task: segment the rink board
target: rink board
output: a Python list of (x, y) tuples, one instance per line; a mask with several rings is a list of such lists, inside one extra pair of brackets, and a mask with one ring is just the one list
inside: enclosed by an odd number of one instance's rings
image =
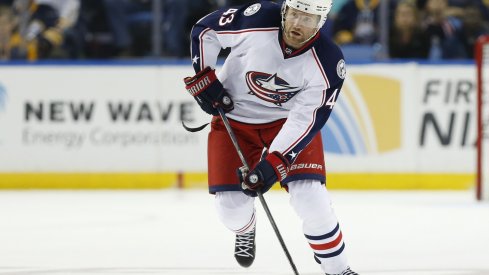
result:
[[(209, 128), (198, 133), (187, 133), (181, 126), (181, 120), (192, 126), (208, 122), (209, 118), (183, 89), (182, 78), (193, 73), (189, 66), (0, 66), (0, 188), (138, 188), (197, 187), (206, 186), (206, 141)], [(397, 64), (369, 64), (348, 66), (348, 75), (331, 117), (322, 131), (328, 175), (328, 187), (333, 188), (358, 189), (467, 189), (473, 186), (475, 171), (475, 69), (470, 65), (421, 65), (414, 63)]]
[[(132, 174), (122, 173), (118, 174), (64, 173), (14, 173), (10, 174), (4, 173), (0, 175), (0, 189), (149, 189), (172, 188), (207, 188), (207, 173), (188, 173)], [(345, 173), (341, 174), (327, 174), (327, 189), (358, 190), (416, 190), (420, 189), (429, 190), (465, 190), (473, 187), (474, 175), (466, 174), (379, 174)], [(278, 183), (273, 189), (280, 189)]]

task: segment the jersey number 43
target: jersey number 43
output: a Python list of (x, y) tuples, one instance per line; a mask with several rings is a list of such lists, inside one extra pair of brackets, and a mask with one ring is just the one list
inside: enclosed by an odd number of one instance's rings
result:
[(239, 9), (235, 9), (231, 8), (222, 14), (222, 15), (219, 20), (219, 25), (222, 26), (231, 23), (234, 19), (235, 12)]

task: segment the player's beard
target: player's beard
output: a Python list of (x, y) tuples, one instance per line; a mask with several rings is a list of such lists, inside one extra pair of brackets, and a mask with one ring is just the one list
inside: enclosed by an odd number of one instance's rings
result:
[(290, 47), (297, 48), (299, 47), (305, 42), (304, 40), (304, 36), (302, 32), (296, 30), (290, 29), (291, 30), (286, 30), (285, 34), (287, 45), (288, 43)]
[(314, 32), (310, 35), (301, 30), (295, 29), (292, 27), (288, 28), (286, 28), (284, 34), (288, 43), (289, 44), (293, 43), (294, 44), (288, 46), (295, 48), (296, 49), (301, 47), (302, 46), (313, 37), (316, 33), (317, 32)]

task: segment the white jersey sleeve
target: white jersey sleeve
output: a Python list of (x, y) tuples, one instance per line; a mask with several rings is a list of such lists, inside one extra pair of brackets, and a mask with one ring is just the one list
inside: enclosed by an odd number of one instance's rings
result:
[[(238, 34), (244, 34), (254, 29), (271, 28), (278, 28), (280, 21), (280, 13), (274, 12), (280, 10), (280, 6), (272, 2), (262, 2), (258, 4), (250, 4), (237, 7), (221, 9), (209, 14), (198, 21), (191, 30), (191, 54), (194, 70), (197, 72), (208, 66), (214, 68), (221, 49), (229, 48), (233, 48), (240, 44), (244, 39), (243, 35), (235, 35)], [(270, 14), (275, 15), (270, 17)]]

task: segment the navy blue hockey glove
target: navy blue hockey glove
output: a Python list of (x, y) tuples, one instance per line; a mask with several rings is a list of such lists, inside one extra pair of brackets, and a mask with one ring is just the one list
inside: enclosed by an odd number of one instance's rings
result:
[(242, 184), (242, 188), (244, 193), (249, 196), (256, 197), (257, 195), (256, 191), (260, 191), (263, 193), (267, 192), (277, 181), (281, 181), (287, 176), (288, 168), (288, 161), (280, 153), (275, 151), (269, 154), (263, 159), (248, 173), (244, 175), (242, 170), (238, 168), (238, 176)]
[(215, 70), (207, 67), (192, 77), (188, 77), (184, 78), (187, 91), (194, 97), (202, 109), (207, 113), (213, 115), (219, 115), (219, 114), (216, 108), (221, 107), (226, 113), (234, 109), (233, 102), (228, 93), (224, 90), (223, 86), (216, 76)]

